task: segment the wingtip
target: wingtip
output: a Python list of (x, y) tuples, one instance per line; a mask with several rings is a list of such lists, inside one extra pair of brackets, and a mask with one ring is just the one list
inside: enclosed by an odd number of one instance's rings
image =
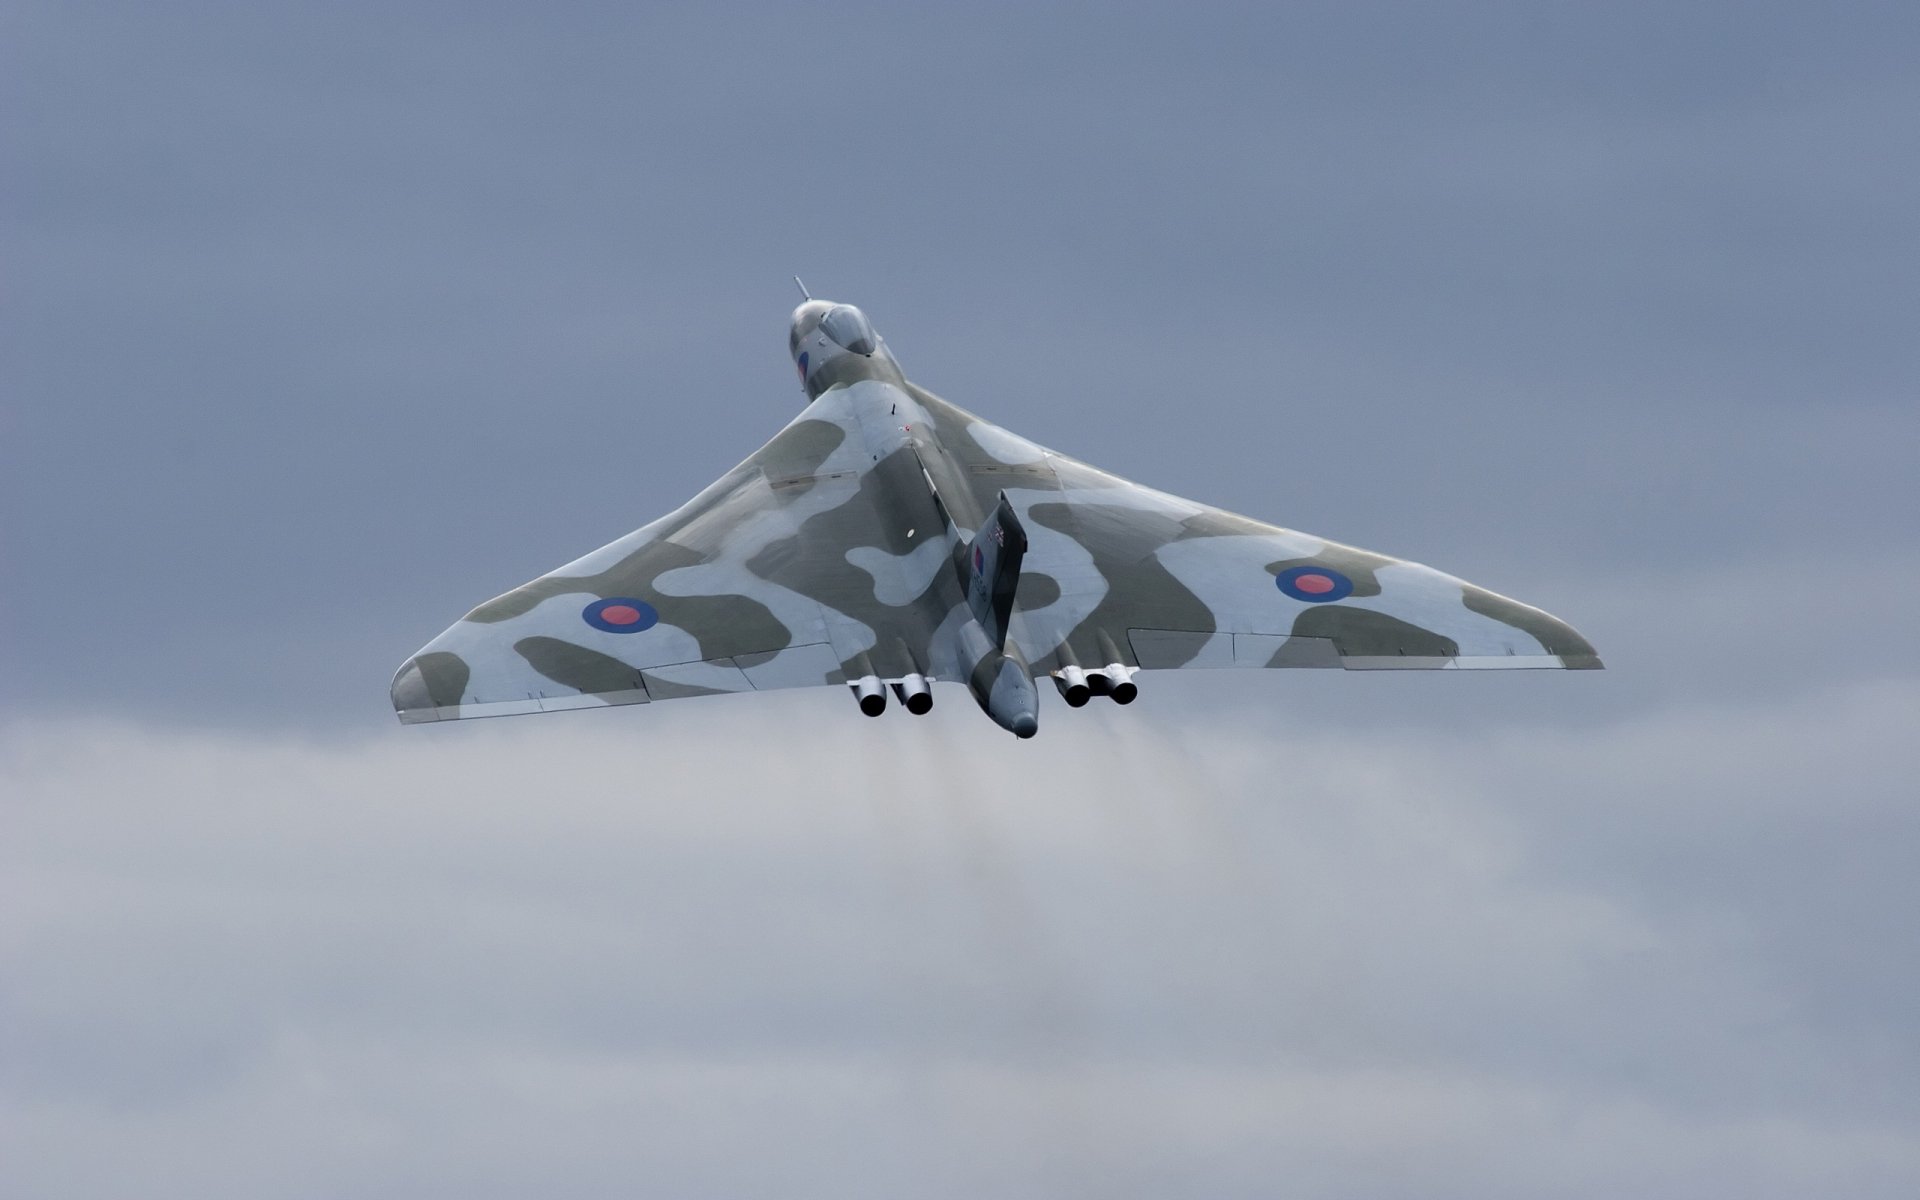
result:
[(417, 659), (410, 659), (397, 671), (390, 688), (390, 700), (401, 724), (415, 724), (439, 720), (437, 708), (433, 701), (423, 672)]

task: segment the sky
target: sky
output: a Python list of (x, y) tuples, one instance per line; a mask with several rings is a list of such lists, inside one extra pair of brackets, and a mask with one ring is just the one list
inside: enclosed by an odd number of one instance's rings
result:
[[(1153, 1196), (1911, 1196), (1920, 1186), (1920, 815), (1919, 587), (1920, 305), (1920, 20), (1908, 6), (1388, 4), (1123, 6), (19, 5), (0, 11), (0, 944), (0, 1191), (10, 1196)], [(1600, 649), (1606, 673), (1153, 673), (1133, 707), (1045, 708), (1040, 738), (1015, 744), (948, 689), (927, 719), (864, 721), (834, 689), (402, 730), (385, 694), (397, 664), (470, 607), (669, 511), (771, 436), (804, 404), (785, 352), (792, 277), (865, 309), (916, 383), (1039, 442), (1173, 493), (1441, 568), (1566, 617)]]

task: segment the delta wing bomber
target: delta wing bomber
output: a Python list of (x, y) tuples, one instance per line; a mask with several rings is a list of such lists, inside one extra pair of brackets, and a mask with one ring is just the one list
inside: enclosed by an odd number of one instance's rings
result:
[(1040, 677), (1076, 709), (1096, 696), (1130, 704), (1139, 671), (1190, 668), (1494, 669), (1601, 667), (1593, 648), (1570, 626), (1543, 612), (1431, 569), (1243, 517), (1146, 488), (1027, 441), (912, 384), (859, 308), (809, 298), (793, 314), (789, 346), (809, 403), (773, 440), (676, 511), (594, 552), (477, 607), (402, 665), (390, 692), (402, 722), (417, 723), (819, 685), (847, 687), (865, 714), (880, 715), (892, 697), (914, 715), (930, 710), (935, 682), (963, 683), (993, 721), (1024, 739), (1038, 730)]

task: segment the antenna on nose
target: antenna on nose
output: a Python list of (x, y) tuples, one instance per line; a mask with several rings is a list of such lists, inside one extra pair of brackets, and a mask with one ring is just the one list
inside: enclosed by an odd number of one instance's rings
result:
[(802, 295), (804, 300), (811, 301), (812, 297), (799, 277), (796, 274), (793, 278)]

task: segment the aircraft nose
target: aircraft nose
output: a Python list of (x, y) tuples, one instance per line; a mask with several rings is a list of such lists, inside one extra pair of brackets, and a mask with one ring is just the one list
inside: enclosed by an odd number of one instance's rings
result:
[(1032, 738), (1037, 733), (1038, 725), (1036, 714), (1024, 712), (1015, 716), (1009, 723), (1010, 730), (1020, 739)]

